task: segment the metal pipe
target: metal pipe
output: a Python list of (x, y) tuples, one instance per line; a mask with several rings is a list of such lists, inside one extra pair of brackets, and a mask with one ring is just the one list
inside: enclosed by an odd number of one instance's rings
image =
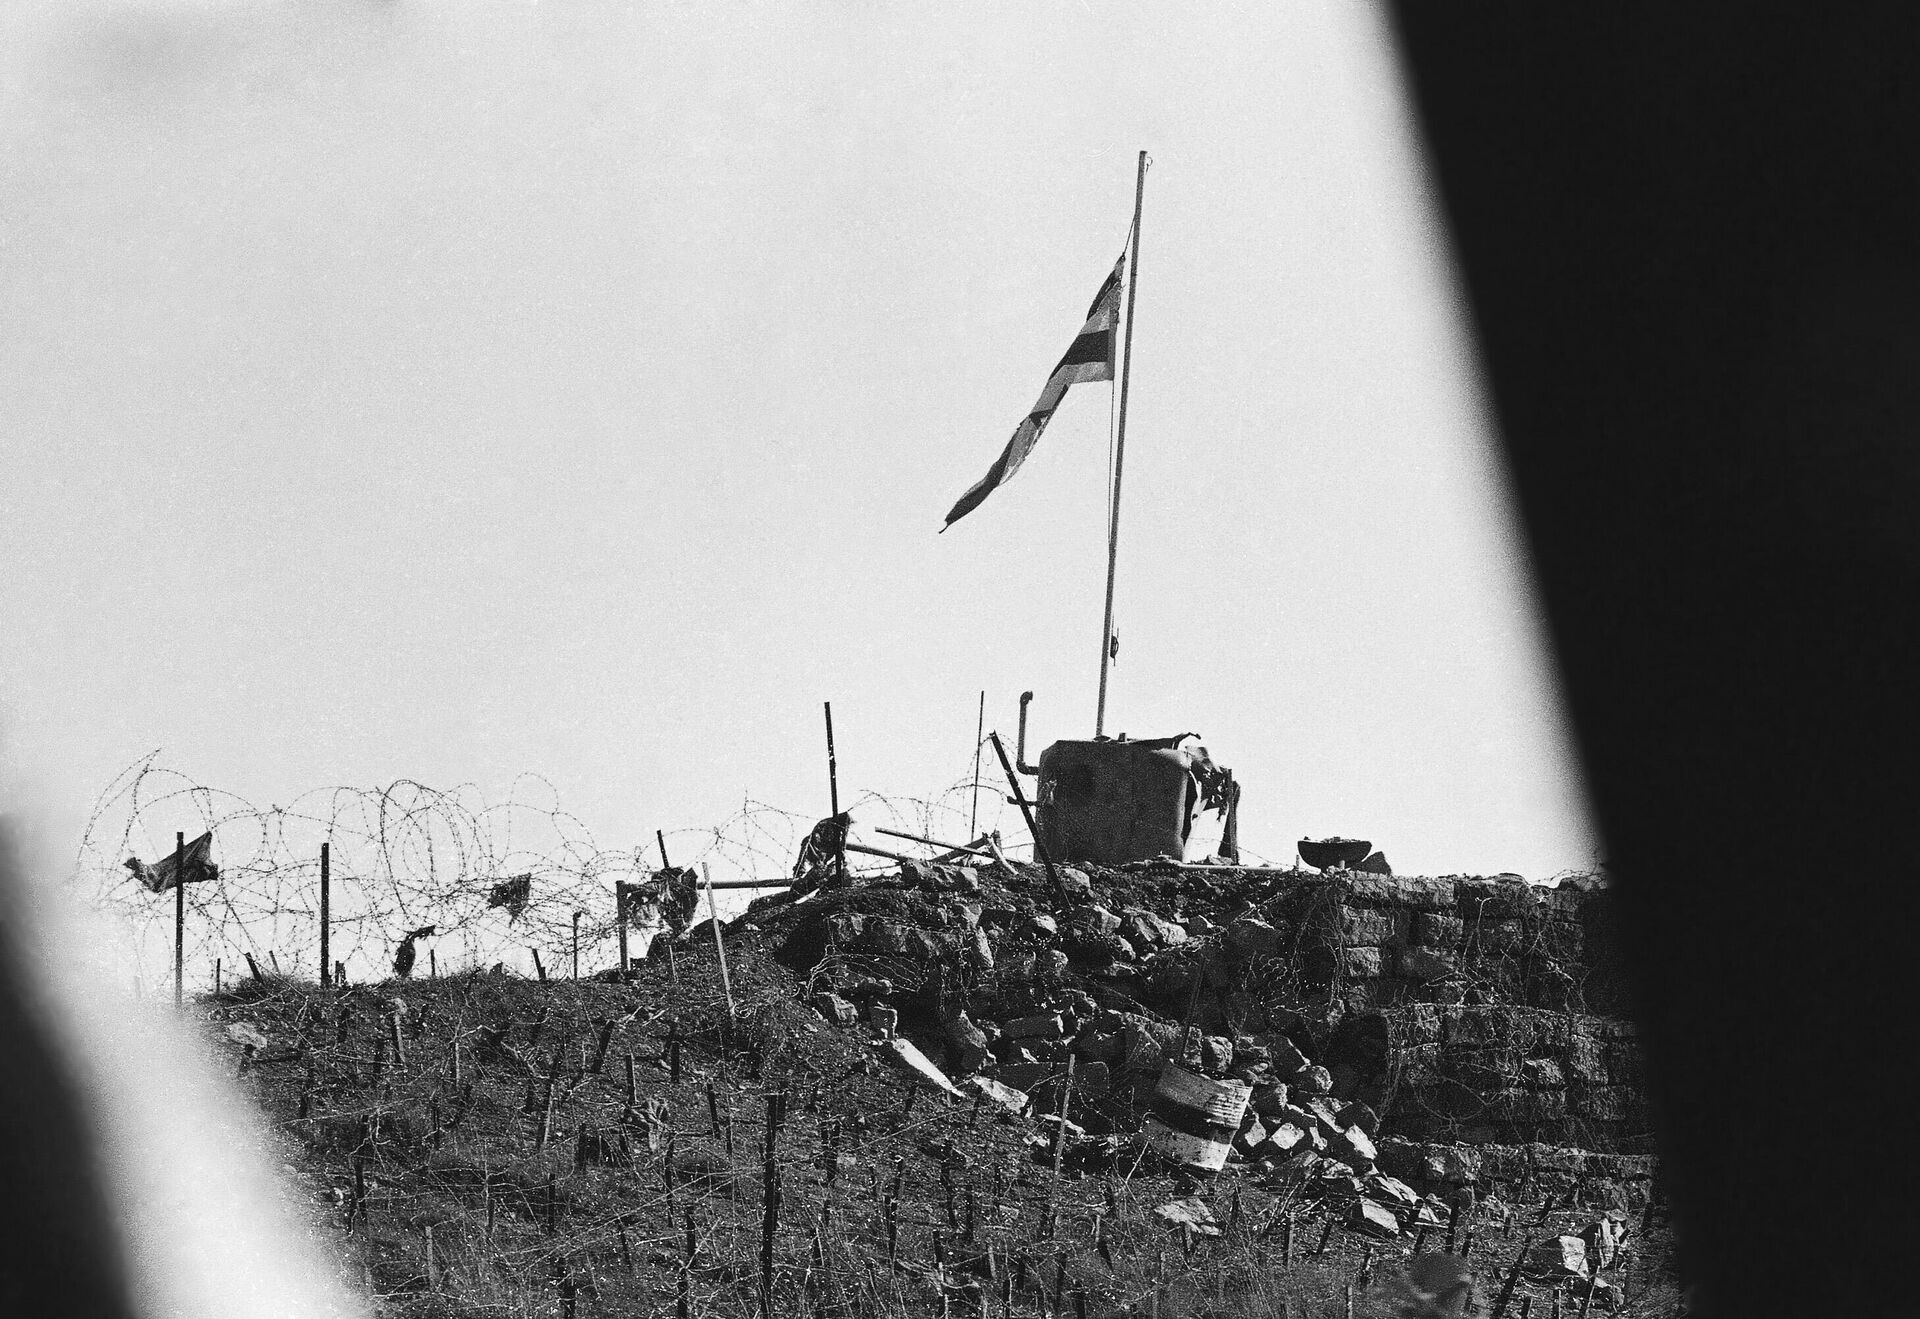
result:
[(1028, 706), (1035, 695), (1031, 690), (1022, 693), (1019, 703), (1019, 720), (1015, 764), (1021, 773), (1038, 775), (1038, 767), (1027, 764), (1025, 760), (1025, 749), (1027, 728)]
[(902, 863), (918, 860), (904, 855), (854, 843), (849, 842), (843, 845), (846, 851), (876, 856)]
[(874, 832), (919, 843), (953, 852), (988, 855), (984, 845), (977, 840), (970, 844), (953, 844), (942, 841), (876, 826)]
[(1131, 259), (1128, 266), (1125, 326), (1119, 387), (1117, 431), (1109, 509), (1109, 548), (1096, 720), (1095, 739), (1103, 738), (1109, 666), (1114, 650), (1114, 595), (1119, 527), (1120, 498), (1124, 459), (1128, 399), (1131, 380), (1131, 353), (1138, 274), (1144, 183), (1150, 161), (1146, 150), (1139, 151), (1134, 218), (1131, 233)]

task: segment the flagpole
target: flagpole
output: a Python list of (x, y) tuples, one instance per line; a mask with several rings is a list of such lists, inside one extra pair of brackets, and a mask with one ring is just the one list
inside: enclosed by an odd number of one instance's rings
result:
[(1136, 188), (1136, 203), (1131, 232), (1131, 251), (1128, 270), (1126, 319), (1121, 370), (1113, 480), (1110, 492), (1109, 523), (1109, 544), (1095, 737), (1103, 737), (1109, 666), (1112, 655), (1114, 586), (1116, 569), (1121, 483), (1123, 467), (1132, 338), (1144, 185), (1150, 157), (1143, 149), (1139, 154)]

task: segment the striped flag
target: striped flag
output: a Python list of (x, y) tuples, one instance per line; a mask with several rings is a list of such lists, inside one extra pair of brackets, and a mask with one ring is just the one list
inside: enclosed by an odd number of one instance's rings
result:
[(991, 491), (1011, 479), (1028, 456), (1071, 384), (1115, 379), (1115, 330), (1126, 261), (1123, 254), (1090, 306), (1086, 323), (1051, 374), (1036, 404), (1016, 429), (1007, 446), (983, 478), (968, 490), (948, 513), (942, 531), (980, 505)]

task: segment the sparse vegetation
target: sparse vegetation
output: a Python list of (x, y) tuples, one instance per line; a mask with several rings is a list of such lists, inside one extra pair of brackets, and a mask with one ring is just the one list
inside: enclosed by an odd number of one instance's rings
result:
[[(1444, 1248), (1446, 1228), (1381, 1241), (1345, 1227), (1346, 1207), (1314, 1198), (1308, 1182), (1248, 1167), (1198, 1182), (1128, 1145), (1102, 1166), (1052, 1172), (1051, 1115), (1023, 1115), (915, 1086), (854, 1031), (829, 1025), (807, 1003), (807, 985), (745, 927), (729, 937), (734, 1015), (729, 1019), (711, 943), (692, 940), (644, 964), (629, 982), (535, 981), (478, 973), (331, 990), (285, 982), (240, 985), (200, 1006), (217, 1026), (246, 1022), (268, 1037), (265, 1049), (233, 1044), (246, 1083), (292, 1144), (315, 1213), (386, 1314), (412, 1316), (760, 1315), (764, 1316), (1149, 1315), (1321, 1316), (1465, 1313), (1418, 1300), (1401, 1270), (1410, 1255)], [(1532, 1241), (1591, 1221), (1596, 1207), (1559, 1195), (1551, 1204), (1481, 1203), (1460, 1213), (1452, 1233), (1477, 1272), (1480, 1313), (1492, 1306), (1516, 1255)], [(1608, 1276), (1632, 1315), (1670, 1314), (1676, 1303), (1660, 1231), (1632, 1238)], [(1508, 1315), (1581, 1305), (1569, 1289), (1555, 1296), (1523, 1275), (1509, 1297)], [(1211, 1230), (1175, 1229), (1152, 1211), (1180, 1196), (1196, 1196), (1214, 1216)]]

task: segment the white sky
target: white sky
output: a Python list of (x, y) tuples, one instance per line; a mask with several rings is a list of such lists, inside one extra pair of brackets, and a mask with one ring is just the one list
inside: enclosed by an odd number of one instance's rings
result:
[(1019, 477), (943, 537), (941, 516), (1000, 451), (1123, 245), (1139, 148), (1155, 157), (1147, 188), (1109, 729), (1141, 737), (1196, 730), (1245, 784), (1244, 841), (1280, 861), (1303, 834), (1370, 837), (1403, 873), (1514, 870), (1536, 878), (1595, 859), (1446, 259), (1380, 16), (1357, 4), (887, 5), (360, 0), (354, 3), (10, 6), (0, 20), (1, 707), (12, 785), (60, 834), (142, 753), (265, 805), (329, 784), (491, 784), (536, 771), (609, 848), (720, 820), (752, 796), (812, 816), (827, 811), (820, 701), (834, 701), (843, 792), (932, 793), (969, 772), (978, 691), (1011, 743), (1019, 691), (1034, 688), (1034, 742), (1091, 735), (1105, 554), (1102, 508), (1110, 386), (1077, 386)]

